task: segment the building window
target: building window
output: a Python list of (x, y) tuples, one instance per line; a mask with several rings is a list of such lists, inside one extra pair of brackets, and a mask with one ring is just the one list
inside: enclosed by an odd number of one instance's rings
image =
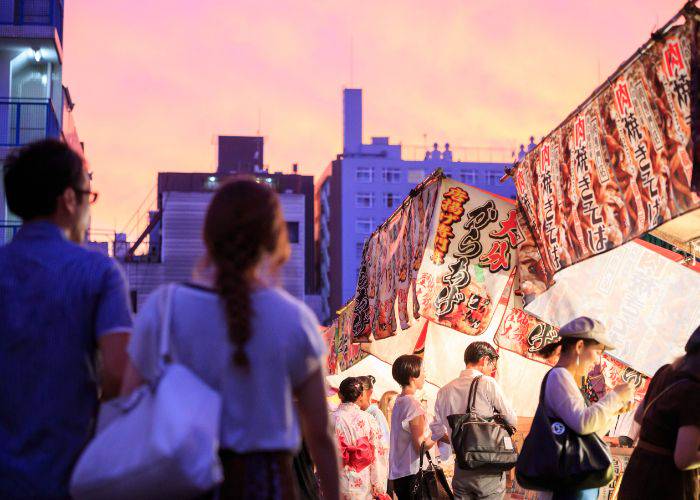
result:
[(362, 257), (363, 252), (364, 248), (364, 242), (357, 242), (356, 245), (356, 258), (361, 259)]
[(397, 183), (401, 182), (401, 170), (397, 168), (383, 168), (383, 180), (388, 183)]
[(486, 184), (489, 185), (498, 185), (501, 178), (503, 174), (500, 172), (491, 170), (486, 172)]
[(363, 234), (367, 235), (371, 233), (374, 226), (373, 219), (371, 218), (358, 218), (356, 221), (356, 232), (359, 234)]
[(365, 167), (359, 166), (361, 167), (357, 167), (356, 174), (356, 181), (364, 183), (371, 183), (373, 180), (373, 171), (372, 167)]
[(372, 208), (374, 204), (374, 193), (368, 193), (356, 193), (356, 200), (355, 205), (359, 208)]
[(384, 207), (392, 209), (398, 206), (401, 202), (400, 196), (394, 193), (383, 193), (383, 205)]
[(471, 185), (475, 185), (477, 182), (477, 174), (476, 170), (462, 170), (460, 174), (460, 181), (466, 184)]
[(408, 182), (412, 184), (417, 184), (423, 181), (425, 177), (425, 173), (424, 169), (409, 169), (407, 173), (408, 178)]
[(287, 222), (287, 229), (289, 241), (291, 243), (299, 243), (299, 222)]

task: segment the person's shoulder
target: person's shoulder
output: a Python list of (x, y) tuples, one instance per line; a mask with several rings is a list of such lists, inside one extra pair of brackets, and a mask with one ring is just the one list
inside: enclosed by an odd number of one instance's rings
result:
[(259, 302), (261, 307), (276, 312), (278, 317), (283, 315), (287, 319), (291, 317), (296, 317), (303, 321), (313, 320), (316, 323), (316, 317), (312, 310), (301, 300), (293, 296), (284, 289), (277, 287), (266, 287), (256, 291), (255, 296), (255, 300)]

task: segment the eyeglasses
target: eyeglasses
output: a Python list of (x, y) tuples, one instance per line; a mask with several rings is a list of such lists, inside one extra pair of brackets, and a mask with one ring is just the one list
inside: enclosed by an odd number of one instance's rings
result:
[(89, 204), (93, 204), (97, 201), (98, 197), (98, 193), (97, 192), (93, 192), (89, 190), (83, 190), (75, 189), (76, 194), (89, 195)]

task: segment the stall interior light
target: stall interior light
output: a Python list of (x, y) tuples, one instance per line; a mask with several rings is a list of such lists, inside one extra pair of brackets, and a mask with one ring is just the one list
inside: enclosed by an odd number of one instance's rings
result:
[(36, 50), (38, 51), (34, 51), (34, 58), (36, 62), (40, 62), (42, 58), (41, 50)]
[(43, 85), (46, 85), (48, 80), (47, 75), (42, 75), (41, 80)]
[(217, 180), (215, 176), (209, 176), (208, 179), (209, 182), (212, 183), (216, 182), (216, 180)]

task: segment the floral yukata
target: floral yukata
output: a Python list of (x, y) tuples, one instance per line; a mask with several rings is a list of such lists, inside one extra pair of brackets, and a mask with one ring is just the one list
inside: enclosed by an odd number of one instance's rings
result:
[(340, 500), (347, 500), (379, 498), (387, 498), (386, 493), (388, 474), (388, 449), (383, 438), (382, 431), (376, 419), (353, 403), (342, 403), (331, 415), (342, 460), (342, 469), (340, 473)]

